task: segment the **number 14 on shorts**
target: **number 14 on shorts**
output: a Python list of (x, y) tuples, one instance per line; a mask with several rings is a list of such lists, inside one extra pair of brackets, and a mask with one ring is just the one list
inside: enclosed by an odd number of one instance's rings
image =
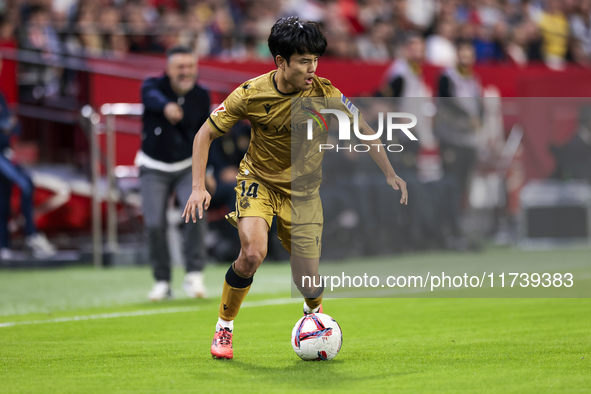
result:
[(252, 182), (247, 189), (246, 186), (247, 180), (240, 182), (241, 188), (242, 190), (241, 197), (245, 197), (244, 196), (256, 198), (258, 197), (258, 192), (259, 184), (255, 182)]

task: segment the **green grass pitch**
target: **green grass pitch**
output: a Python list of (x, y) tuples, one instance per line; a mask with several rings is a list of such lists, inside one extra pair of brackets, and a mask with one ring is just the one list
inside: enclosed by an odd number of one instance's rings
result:
[[(179, 297), (171, 301), (154, 304), (144, 301), (151, 284), (149, 268), (121, 268), (96, 271), (91, 268), (73, 268), (53, 270), (0, 271), (0, 393), (264, 393), (276, 392), (381, 393), (576, 393), (591, 392), (591, 299), (481, 299), (477, 298), (393, 299), (326, 299), (324, 310), (341, 324), (344, 338), (340, 354), (331, 362), (302, 362), (293, 351), (289, 342), (292, 328), (301, 315), (302, 301), (289, 299), (289, 267), (285, 264), (264, 264), (258, 272), (251, 292), (235, 324), (234, 360), (213, 360), (209, 353), (217, 312), (221, 283), (226, 266), (212, 266), (207, 269), (207, 280), (212, 296), (206, 300), (189, 300), (180, 293), (181, 271), (175, 270), (175, 288)], [(470, 258), (480, 259), (517, 258), (526, 252), (493, 250)], [(540, 258), (581, 258), (590, 255), (589, 250), (540, 253)], [(426, 254), (415, 258), (436, 259), (434, 255)]]

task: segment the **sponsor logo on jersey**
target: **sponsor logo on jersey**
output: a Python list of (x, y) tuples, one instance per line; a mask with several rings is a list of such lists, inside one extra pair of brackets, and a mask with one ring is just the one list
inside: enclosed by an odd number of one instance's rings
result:
[(281, 131), (282, 132), (290, 132), (291, 130), (291, 125), (289, 125), (289, 130), (288, 127), (286, 125), (282, 125), (278, 126), (272, 125), (277, 133)]
[(213, 116), (217, 116), (218, 112), (222, 112), (226, 111), (224, 104), (222, 103), (213, 111), (211, 115)]
[(263, 104), (263, 108), (264, 107), (267, 114), (269, 114), (270, 111), (273, 105), (269, 104)]

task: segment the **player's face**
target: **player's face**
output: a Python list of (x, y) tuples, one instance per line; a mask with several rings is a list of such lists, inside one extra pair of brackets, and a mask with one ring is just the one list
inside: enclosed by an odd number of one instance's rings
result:
[(306, 54), (301, 55), (296, 53), (291, 56), (289, 64), (285, 63), (285, 71), (284, 75), (287, 82), (293, 86), (297, 90), (307, 90), (311, 89), (313, 80), (318, 64), (318, 55)]
[(193, 89), (197, 75), (197, 63), (195, 57), (190, 54), (175, 54), (170, 57), (168, 61), (166, 74), (168, 75), (172, 87), (175, 92), (179, 94), (184, 94)]

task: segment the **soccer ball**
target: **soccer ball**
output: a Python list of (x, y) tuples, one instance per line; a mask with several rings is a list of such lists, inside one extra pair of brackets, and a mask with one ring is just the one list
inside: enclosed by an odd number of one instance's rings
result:
[(338, 323), (331, 317), (325, 314), (319, 313), (314, 313), (302, 317), (295, 325), (292, 332), (291, 342), (293, 348), (296, 353), (302, 360), (311, 361), (331, 360), (337, 355), (340, 350), (342, 343), (342, 332)]

